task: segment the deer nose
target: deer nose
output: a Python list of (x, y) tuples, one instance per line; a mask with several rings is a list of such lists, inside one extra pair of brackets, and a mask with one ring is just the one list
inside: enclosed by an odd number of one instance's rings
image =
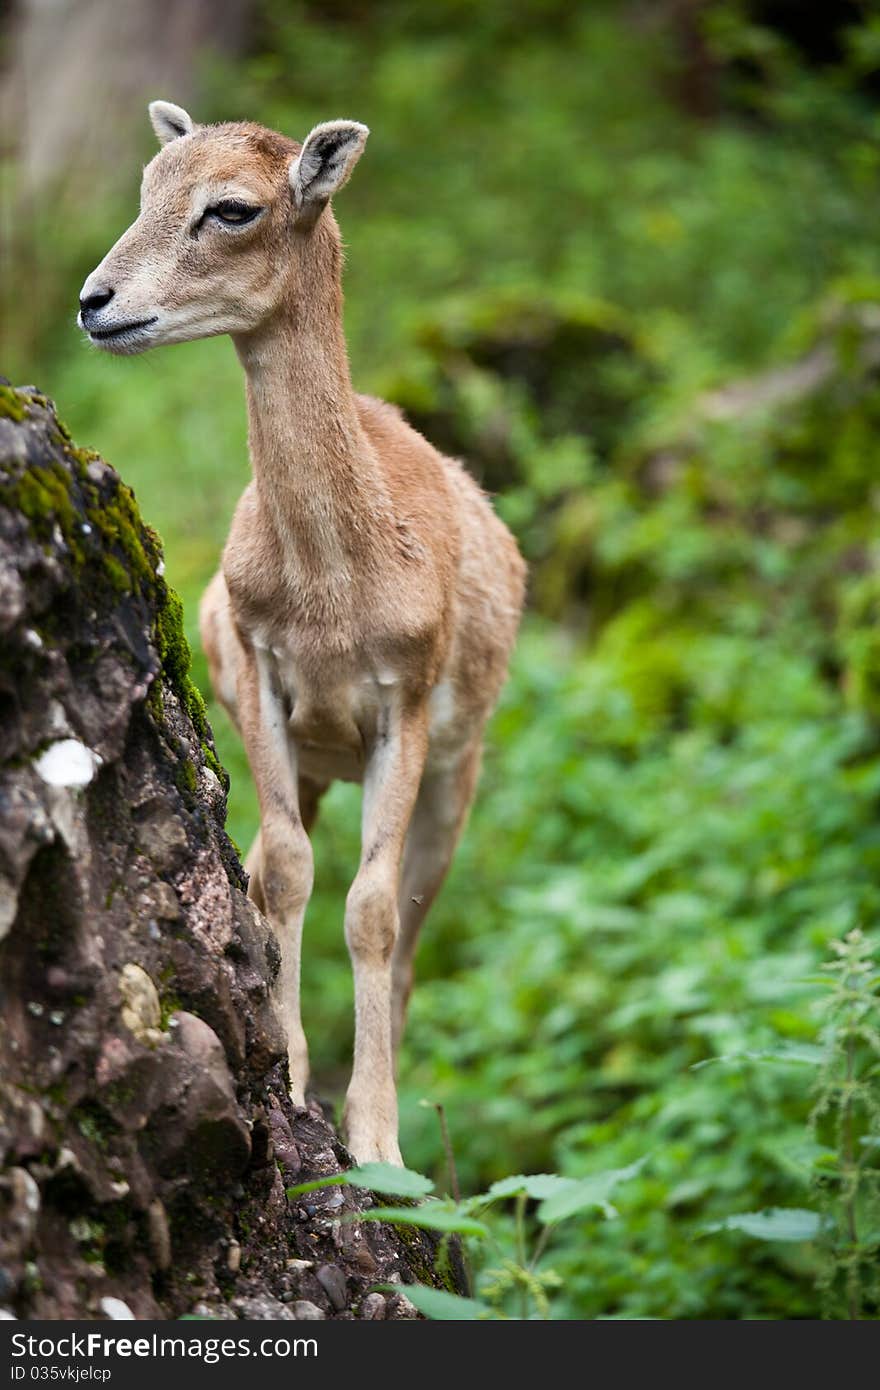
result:
[(102, 289), (85, 296), (80, 296), (80, 311), (84, 322), (92, 315), (109, 303), (114, 296), (114, 289)]

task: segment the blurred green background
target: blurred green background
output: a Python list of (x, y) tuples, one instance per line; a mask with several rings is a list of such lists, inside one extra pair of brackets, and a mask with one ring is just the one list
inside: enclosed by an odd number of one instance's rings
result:
[[(243, 382), (231, 343), (217, 339), (117, 361), (91, 351), (72, 324), (80, 283), (135, 215), (140, 167), (154, 152), (143, 101), (159, 96), (189, 105), (197, 119), (254, 118), (301, 139), (317, 120), (350, 115), (372, 127), (367, 153), (336, 207), (348, 247), (346, 327), (357, 386), (396, 399), (435, 443), (466, 458), (517, 535), (531, 566), (531, 606), (488, 745), (480, 795), (454, 869), (425, 931), (401, 1072), (402, 1146), (410, 1166), (443, 1176), (443, 1152), (430, 1099), (445, 1105), (462, 1183), (469, 1192), (507, 1172), (553, 1170), (576, 1176), (647, 1157), (639, 1177), (620, 1190), (617, 1219), (573, 1221), (554, 1242), (555, 1313), (570, 1317), (812, 1317), (841, 1311), (839, 1288), (816, 1290), (827, 1249), (709, 1228), (733, 1215), (774, 1207), (815, 1208), (826, 1147), (808, 1125), (820, 1023), (814, 978), (833, 938), (877, 923), (880, 894), (880, 545), (880, 388), (880, 16), (872, 3), (626, 2), (238, 3), (220, 43), (215, 9), (178, 0), (195, 22), (177, 50), (155, 6), (141, 47), (111, 22), (56, 95), (56, 126), (39, 124), (51, 96), (27, 34), (28, 4), (6, 37), (29, 113), (4, 155), (6, 374), (50, 393), (79, 443), (97, 448), (120, 470), (166, 543), (168, 577), (183, 597), (197, 683), (207, 689), (196, 611), (248, 472)], [(352, 1000), (341, 908), (357, 859), (358, 789), (337, 786), (325, 801), (316, 840), (317, 887), (305, 930), (304, 1011), (318, 1090), (339, 1099), (352, 1049)], [(220, 709), (210, 705), (219, 752), (231, 775), (229, 830), (246, 848), (257, 822), (244, 756)], [(877, 1237), (865, 1208), (861, 1259), (876, 1259)], [(70, 137), (51, 160), (52, 128)]]

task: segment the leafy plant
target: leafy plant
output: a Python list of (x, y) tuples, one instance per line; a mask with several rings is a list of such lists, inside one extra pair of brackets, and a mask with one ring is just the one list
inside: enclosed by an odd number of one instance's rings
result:
[[(617, 1187), (637, 1175), (643, 1165), (641, 1160), (623, 1169), (599, 1173), (578, 1180), (553, 1174), (518, 1175), (495, 1182), (486, 1192), (466, 1199), (429, 1199), (434, 1183), (422, 1174), (382, 1163), (368, 1164), (286, 1189), (291, 1201), (328, 1185), (353, 1185), (386, 1195), (429, 1198), (413, 1206), (379, 1206), (349, 1214), (349, 1222), (378, 1221), (436, 1231), (482, 1242), (501, 1260), (497, 1266), (479, 1269), (476, 1299), (464, 1298), (425, 1286), (406, 1286), (406, 1295), (426, 1316), (446, 1319), (503, 1316), (512, 1304), (521, 1318), (551, 1316), (550, 1293), (562, 1285), (560, 1275), (542, 1264), (550, 1238), (561, 1221), (588, 1211), (612, 1220), (618, 1214), (609, 1199)], [(510, 1221), (492, 1219), (499, 1206), (513, 1201), (513, 1250), (509, 1253)], [(529, 1224), (537, 1228), (536, 1237), (529, 1251)], [(529, 1202), (537, 1203), (532, 1223), (529, 1219)]]
[(817, 1165), (817, 1184), (828, 1219), (827, 1257), (820, 1281), (831, 1312), (841, 1303), (849, 1320), (880, 1313), (880, 1272), (877, 1259), (880, 1248), (880, 980), (875, 943), (858, 929), (831, 943), (834, 959), (824, 966), (828, 996), (825, 1003), (827, 1055), (817, 1085), (817, 1097), (810, 1119), (817, 1137), (833, 1147)]

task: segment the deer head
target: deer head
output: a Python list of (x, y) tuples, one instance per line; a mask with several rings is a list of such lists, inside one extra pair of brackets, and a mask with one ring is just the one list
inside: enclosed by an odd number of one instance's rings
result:
[(257, 125), (242, 122), (199, 127), (181, 107), (157, 100), (150, 105), (150, 118), (162, 148), (143, 172), (140, 214), (82, 286), (78, 323), (95, 346), (116, 354), (133, 354), (161, 345), (226, 334), (248, 334), (265, 322), (289, 293), (294, 267), (293, 240), (313, 236), (331, 196), (346, 182), (365, 145), (368, 129), (357, 122), (338, 120), (316, 125), (302, 145)]

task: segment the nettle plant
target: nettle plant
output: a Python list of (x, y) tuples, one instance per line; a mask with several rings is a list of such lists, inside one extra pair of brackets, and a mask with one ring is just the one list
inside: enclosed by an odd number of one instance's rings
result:
[(817, 1256), (817, 1284), (823, 1296), (825, 1316), (852, 1319), (880, 1317), (880, 996), (877, 944), (858, 929), (829, 944), (832, 955), (813, 982), (826, 992), (819, 1006), (822, 1017), (819, 1044), (787, 1044), (745, 1056), (711, 1059), (723, 1062), (742, 1060), (761, 1065), (802, 1065), (816, 1069), (813, 1106), (809, 1116), (808, 1161), (801, 1173), (814, 1207), (776, 1207), (734, 1214), (707, 1229), (732, 1231), (757, 1240), (794, 1244), (813, 1243)]
[[(857, 930), (830, 944), (832, 956), (814, 982), (825, 990), (818, 1044), (788, 1042), (758, 1051), (714, 1058), (698, 1065), (800, 1066), (815, 1072), (814, 1102), (801, 1150), (806, 1160), (798, 1169), (809, 1206), (770, 1207), (733, 1214), (703, 1230), (810, 1250), (827, 1316), (851, 1319), (880, 1316), (880, 990), (876, 943)], [(461, 1198), (443, 1110), (437, 1105), (453, 1196), (436, 1198), (433, 1182), (422, 1174), (377, 1162), (287, 1189), (292, 1200), (325, 1186), (350, 1184), (398, 1201), (354, 1214), (348, 1219), (379, 1221), (441, 1232), (435, 1267), (445, 1282), (451, 1269), (450, 1242), (454, 1235), (462, 1239), (471, 1298), (422, 1284), (406, 1285), (407, 1298), (426, 1316), (437, 1319), (548, 1318), (554, 1316), (553, 1294), (563, 1281), (547, 1261), (555, 1232), (564, 1221), (591, 1213), (606, 1219), (617, 1215), (611, 1199), (618, 1188), (638, 1175), (647, 1160), (577, 1178), (548, 1174), (518, 1175), (501, 1179), (476, 1196)]]
[[(484, 1193), (461, 1199), (451, 1153), (447, 1146), (453, 1197), (434, 1197), (434, 1183), (424, 1175), (384, 1163), (363, 1164), (348, 1171), (288, 1188), (287, 1197), (294, 1199), (329, 1185), (354, 1185), (379, 1195), (408, 1200), (414, 1204), (380, 1206), (350, 1215), (351, 1221), (380, 1221), (443, 1233), (436, 1260), (436, 1270), (445, 1283), (451, 1270), (450, 1241), (457, 1235), (464, 1243), (464, 1262), (472, 1298), (423, 1284), (406, 1285), (405, 1294), (418, 1310), (431, 1319), (458, 1320), (552, 1317), (551, 1293), (562, 1284), (560, 1276), (543, 1262), (554, 1232), (564, 1220), (591, 1212), (607, 1218), (617, 1215), (610, 1199), (616, 1188), (638, 1174), (644, 1161), (577, 1179), (551, 1174), (519, 1175), (498, 1180)], [(393, 1286), (377, 1285), (386, 1291)]]
[(823, 1151), (816, 1165), (816, 1185), (824, 1218), (821, 1238), (825, 1256), (820, 1282), (828, 1313), (853, 1319), (880, 1315), (880, 1032), (880, 979), (875, 944), (856, 929), (840, 941), (831, 942), (834, 958), (824, 966), (826, 1028), (825, 1033), (826, 1052), (818, 1080), (811, 1124), (817, 1141)]

